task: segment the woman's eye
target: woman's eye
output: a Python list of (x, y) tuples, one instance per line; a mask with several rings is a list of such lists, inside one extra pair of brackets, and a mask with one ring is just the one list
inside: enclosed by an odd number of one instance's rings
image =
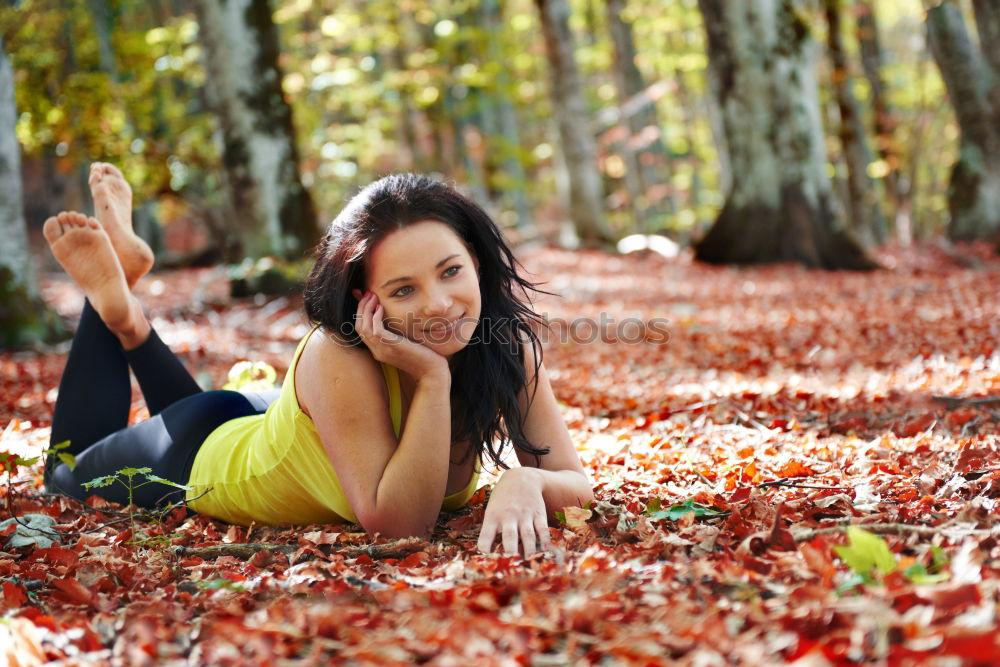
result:
[(451, 277), (457, 274), (462, 266), (456, 265), (451, 267), (450, 267), (442, 274), (446, 277)]
[(412, 290), (413, 288), (409, 286), (404, 286), (394, 291), (391, 295), (393, 297), (399, 297), (408, 295)]

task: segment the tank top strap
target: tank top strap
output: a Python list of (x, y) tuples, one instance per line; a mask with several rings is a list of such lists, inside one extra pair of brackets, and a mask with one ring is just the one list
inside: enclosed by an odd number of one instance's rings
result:
[(389, 410), (394, 432), (398, 439), (401, 433), (402, 409), (402, 402), (401, 389), (398, 370), (397, 368), (386, 363), (380, 362), (381, 369), (386, 382), (389, 398)]
[(316, 325), (301, 339), (295, 351), (287, 372), (285, 377), (290, 378), (294, 377), (294, 371), (297, 366), (298, 361), (308, 341), (311, 337), (321, 326)]

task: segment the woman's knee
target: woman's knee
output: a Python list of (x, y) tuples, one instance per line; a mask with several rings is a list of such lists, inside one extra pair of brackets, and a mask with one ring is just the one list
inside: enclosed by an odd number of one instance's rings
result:
[(237, 392), (224, 390), (214, 390), (200, 393), (177, 402), (161, 413), (165, 426), (176, 441), (202, 441), (216, 428), (231, 420), (260, 413), (244, 395)]
[(258, 409), (249, 398), (240, 392), (225, 390), (211, 390), (191, 397), (179, 403), (187, 405), (189, 402), (193, 410), (191, 417), (198, 421), (206, 420), (224, 422), (229, 420), (259, 413)]

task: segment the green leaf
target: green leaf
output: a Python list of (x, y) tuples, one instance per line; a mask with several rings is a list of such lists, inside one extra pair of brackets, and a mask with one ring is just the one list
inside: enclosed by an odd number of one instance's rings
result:
[(565, 513), (561, 511), (556, 511), (554, 514), (557, 519), (561, 525), (566, 525), (566, 520)]
[(180, 489), (187, 490), (191, 490), (192, 487), (173, 482), (164, 478), (151, 474), (145, 474), (146, 479), (151, 482), (155, 482), (171, 486)]
[(869, 582), (870, 578), (855, 573), (842, 584), (836, 588), (835, 592), (839, 595), (841, 595), (853, 589), (857, 586)]
[(20, 456), (5, 452), (0, 452), (0, 464), (2, 464), (6, 467), (13, 466), (13, 470), (10, 472), (15, 472), (18, 466), (28, 466), (32, 465), (38, 461), (39, 457), (34, 457), (30, 459), (26, 459)]
[(223, 578), (216, 578), (218, 579), (204, 580), (197, 582), (196, 586), (201, 589), (206, 590), (215, 590), (224, 589), (238, 591), (245, 591), (246, 589), (245, 585)]
[(917, 563), (907, 568), (903, 573), (910, 581), (916, 584), (929, 584), (942, 582), (948, 580), (950, 575), (947, 572), (934, 574), (930, 573), (923, 564)]
[(712, 507), (700, 504), (693, 501), (693, 499), (688, 499), (681, 503), (673, 505), (665, 510), (658, 509), (661, 507), (659, 499), (655, 499), (647, 505), (646, 512), (648, 516), (655, 521), (665, 519), (675, 521), (694, 510), (696, 518), (709, 517), (724, 516), (726, 512), (718, 510)]
[(116, 473), (112, 475), (106, 475), (95, 478), (81, 484), (86, 490), (90, 490), (93, 488), (103, 488), (112, 485), (117, 480), (118, 476)]
[(849, 545), (833, 547), (837, 555), (853, 570), (858, 574), (866, 578), (871, 577), (873, 568), (880, 575), (889, 574), (897, 569), (896, 560), (884, 539), (857, 526), (849, 526), (847, 530)]
[(116, 471), (117, 474), (130, 478), (140, 474), (147, 474), (152, 472), (152, 468), (148, 467), (139, 468), (127, 467)]
[(932, 561), (929, 570), (930, 573), (937, 573), (943, 570), (949, 563), (949, 559), (941, 546), (932, 545), (930, 549)]
[(67, 452), (58, 452), (57, 455), (58, 459), (68, 466), (72, 471), (75, 467), (76, 463), (76, 458), (74, 455)]

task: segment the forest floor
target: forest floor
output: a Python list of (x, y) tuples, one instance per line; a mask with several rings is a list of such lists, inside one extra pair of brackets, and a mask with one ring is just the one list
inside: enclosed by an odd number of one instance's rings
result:
[[(317, 525), (304, 528), (236, 527), (175, 511), (159, 520), (124, 518), (120, 507), (42, 495), (39, 463), (2, 475), (9, 511), (49, 515), (64, 538), (53, 547), (0, 547), (0, 658), (20, 664), (314, 664), (318, 662), (561, 665), (567, 664), (824, 665), (875, 661), (884, 664), (995, 664), (1000, 651), (1000, 530), (996, 523), (1000, 493), (1000, 259), (981, 248), (963, 248), (964, 262), (934, 246), (885, 251), (890, 270), (868, 273), (809, 272), (794, 266), (755, 268), (708, 267), (679, 259), (537, 249), (522, 252), (523, 263), (552, 293), (536, 305), (555, 324), (546, 344), (546, 366), (599, 500), (591, 508), (565, 511), (565, 522), (551, 527), (554, 552), (530, 557), (477, 553), (475, 544), (491, 477), (466, 511), (442, 518), (431, 541), (370, 539), (352, 525)], [(296, 299), (228, 301), (223, 268), (153, 274), (139, 286), (160, 333), (204, 382), (220, 387), (230, 366), (239, 359), (267, 360), (283, 374), (297, 339), (307, 330)], [(49, 353), (0, 354), (0, 450), (30, 458), (44, 449), (65, 348)], [(65, 279), (54, 275), (44, 281), (47, 301), (72, 319), (81, 299)], [(271, 545), (253, 554), (243, 544)], [(604, 341), (592, 326), (603, 321)], [(145, 416), (137, 399), (133, 418)]]

